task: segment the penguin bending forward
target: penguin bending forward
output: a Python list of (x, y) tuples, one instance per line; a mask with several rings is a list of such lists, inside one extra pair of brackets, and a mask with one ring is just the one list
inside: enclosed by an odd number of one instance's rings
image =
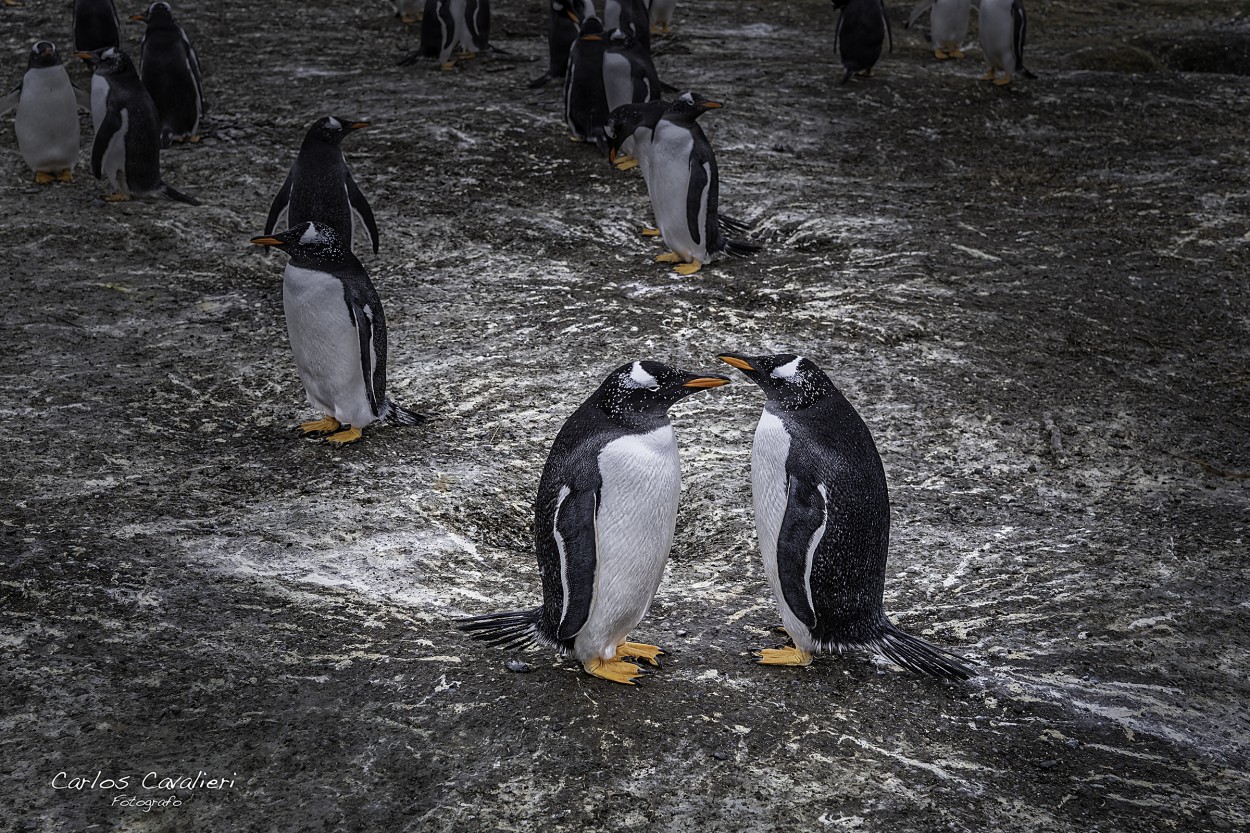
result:
[(675, 436), (667, 414), (669, 407), (690, 394), (728, 383), (727, 377), (691, 374), (654, 361), (636, 361), (612, 371), (592, 396), (571, 415), (555, 438), (542, 475), (535, 504), (534, 538), (543, 587), (543, 605), (535, 609), (488, 614), (458, 620), (457, 626), (478, 639), (509, 648), (534, 643), (554, 647), (580, 661), (588, 674), (631, 686), (642, 673), (641, 667), (625, 659), (640, 659), (658, 667), (659, 647), (625, 641), (629, 633), (644, 617), (661, 580), (674, 534), (680, 488), (680, 464)]
[(841, 11), (835, 30), (835, 49), (840, 51), (845, 72), (841, 83), (845, 83), (855, 74), (869, 75), (880, 57), (883, 40), (889, 36), (889, 48), (892, 53), (892, 35), (883, 0), (832, 0), (833, 6)]
[(338, 444), (350, 443), (362, 437), (362, 429), (378, 421), (403, 426), (421, 424), (427, 417), (392, 403), (386, 396), (387, 328), (379, 296), (362, 265), (331, 225), (306, 221), (280, 234), (253, 238), (252, 244), (276, 247), (290, 255), (283, 277), (283, 304), (290, 344), (310, 404), (324, 414), (324, 418), (300, 424), (304, 433), (328, 433), (327, 441)]
[(950, 680), (964, 680), (974, 675), (956, 655), (900, 631), (885, 615), (883, 597), (890, 522), (888, 493), (884, 470), (873, 439), (860, 416), (824, 373), (808, 359), (792, 354), (751, 357), (729, 353), (718, 358), (741, 371), (768, 397), (752, 443), (751, 472), (754, 511), (765, 572), (793, 646), (759, 653), (761, 664), (806, 666), (815, 653), (861, 649), (875, 652), (912, 671)]
[[(978, 19), (980, 44), (989, 67), (983, 78), (1001, 86), (1010, 84), (1017, 72), (1032, 80), (1037, 77), (1024, 65), (1023, 54), (1026, 37), (1027, 23), (1023, 0), (982, 0), (978, 8)], [(1004, 73), (1001, 77), (997, 76), (998, 70)]]
[(134, 15), (130, 19), (147, 23), (140, 49), (140, 77), (155, 103), (160, 122), (162, 147), (168, 147), (172, 141), (199, 142), (198, 128), (204, 109), (201, 71), (197, 55), (186, 33), (174, 19), (169, 3), (157, 0), (145, 12)]
[(35, 175), (36, 184), (46, 184), (55, 181), (70, 182), (79, 156), (80, 134), (77, 111), (79, 107), (90, 111), (90, 96), (72, 84), (55, 45), (47, 41), (39, 41), (32, 46), (28, 59), (28, 68), (21, 81), (0, 103), (0, 116), (15, 108), (15, 131), (20, 152)]

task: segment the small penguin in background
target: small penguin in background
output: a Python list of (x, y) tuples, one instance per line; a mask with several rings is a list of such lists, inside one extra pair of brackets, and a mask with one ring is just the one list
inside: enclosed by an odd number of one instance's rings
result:
[(74, 46), (76, 52), (91, 52), (111, 47), (120, 49), (120, 33), (119, 21), (113, 0), (74, 0), (72, 26)]
[(968, 0), (924, 0), (913, 9), (905, 28), (909, 28), (926, 12), (930, 12), (930, 37), (934, 54), (937, 59), (944, 60), (949, 58), (960, 59), (964, 57), (962, 46), (968, 32), (972, 2)]
[(297, 156), (286, 179), (272, 202), (264, 230), (267, 235), (274, 231), (285, 211), (287, 226), (296, 226), (310, 220), (333, 227), (349, 249), (353, 248), (354, 238), (353, 216), (359, 220), (368, 233), (375, 255), (380, 247), (378, 229), (369, 203), (353, 179), (344, 157), (340, 142), (348, 135), (369, 126), (368, 122), (326, 115), (314, 122), (307, 132)]
[(604, 0), (604, 12), (602, 18), (604, 29), (607, 33), (619, 28), (650, 55), (650, 19), (645, 0)]
[(601, 20), (592, 16), (583, 20), (579, 36), (572, 46), (564, 87), (564, 113), (571, 140), (581, 142), (592, 141), (601, 149), (607, 148), (603, 131), (609, 111), (604, 83), (604, 57), (611, 42), (604, 34)]
[(92, 52), (80, 52), (75, 55), (93, 66), (91, 105), (95, 133), (92, 150), (92, 173), (98, 179), (107, 176), (115, 192), (104, 196), (105, 201), (121, 201), (136, 196), (152, 195), (193, 205), (199, 205), (197, 200), (174, 189), (162, 181), (159, 162), (160, 136), (156, 108), (129, 57), (117, 48), (110, 47)]
[(565, 77), (569, 62), (570, 49), (578, 37), (581, 24), (584, 19), (594, 15), (594, 8), (590, 0), (551, 0), (548, 33), (549, 60), (547, 71), (529, 84), (530, 89), (545, 86), (550, 80)]
[(671, 21), (676, 4), (676, 0), (650, 0), (649, 7), (649, 19), (652, 33), (661, 33), (668, 34), (671, 30)]
[(393, 4), (395, 8), (395, 17), (399, 19), (404, 25), (412, 25), (422, 20), (422, 0), (394, 0)]
[(362, 265), (333, 227), (317, 222), (303, 222), (280, 234), (253, 238), (252, 244), (276, 247), (290, 255), (283, 277), (283, 303), (290, 345), (310, 404), (326, 416), (299, 425), (304, 433), (326, 433), (328, 442), (345, 445), (362, 437), (362, 429), (378, 421), (401, 426), (422, 424), (427, 417), (391, 402), (386, 396), (387, 327), (379, 296)]
[(719, 187), (717, 163), (711, 145), (695, 120), (703, 113), (724, 106), (695, 93), (686, 92), (674, 100), (657, 123), (652, 135), (649, 156), (649, 191), (660, 234), (671, 251), (656, 257), (656, 261), (676, 264), (675, 271), (683, 275), (693, 274), (714, 256), (723, 252), (742, 258), (759, 250), (759, 245), (730, 239), (723, 232), (719, 216)]
[[(1036, 79), (1035, 75), (1025, 67), (1023, 60), (1027, 24), (1023, 0), (981, 0), (978, 10), (979, 38), (981, 47), (989, 67), (982, 80), (989, 80), (1000, 86), (1010, 84), (1015, 74), (1019, 73), (1030, 79)], [(998, 71), (1004, 72), (1002, 77), (997, 76)]]
[(201, 70), (196, 52), (182, 27), (174, 20), (169, 3), (159, 0), (150, 5), (146, 12), (134, 15), (130, 19), (147, 23), (140, 49), (140, 76), (156, 106), (160, 122), (162, 147), (168, 148), (172, 141), (199, 142), (198, 128), (204, 112)]
[[(400, 65), (411, 65), (420, 57), (437, 57), (442, 70), (449, 71), (455, 67), (456, 59), (471, 59), (479, 52), (489, 50), (490, 10), (489, 0), (426, 0), (423, 14), (419, 49), (399, 61)], [(462, 52), (455, 53), (457, 46)]]
[(680, 462), (676, 439), (667, 412), (672, 405), (691, 394), (728, 383), (727, 377), (691, 374), (654, 361), (635, 361), (612, 371), (594, 393), (566, 421), (553, 442), (541, 479), (534, 507), (534, 537), (543, 590), (543, 603), (539, 608), (482, 615), (458, 620), (457, 627), (490, 644), (512, 648), (534, 643), (550, 646), (580, 661), (588, 674), (631, 686), (644, 673), (640, 666), (625, 660), (637, 658), (657, 667), (663, 651), (656, 646), (625, 641), (644, 617), (661, 580), (674, 535), (680, 491)]
[(80, 133), (77, 109), (91, 110), (89, 94), (73, 85), (54, 44), (40, 40), (32, 46), (28, 59), (28, 68), (21, 81), (0, 103), (0, 116), (15, 108), (15, 129), (19, 150), (27, 164), (35, 174), (35, 183), (46, 184), (55, 181), (70, 182), (79, 157)]
[(910, 670), (944, 679), (961, 680), (974, 676), (958, 656), (901, 631), (886, 617), (883, 598), (890, 520), (889, 499), (884, 469), (872, 437), (860, 416), (819, 367), (806, 358), (791, 354), (751, 357), (727, 352), (718, 358), (745, 373), (768, 397), (752, 444), (751, 473), (754, 510), (766, 576), (793, 646), (759, 652), (761, 664), (807, 666), (816, 653), (865, 649), (879, 654)]
[(892, 52), (892, 37), (883, 0), (832, 0), (833, 6), (841, 11), (835, 30), (835, 44), (846, 72), (840, 83), (845, 83), (855, 74), (869, 75), (880, 57), (883, 42), (888, 34), (890, 51)]

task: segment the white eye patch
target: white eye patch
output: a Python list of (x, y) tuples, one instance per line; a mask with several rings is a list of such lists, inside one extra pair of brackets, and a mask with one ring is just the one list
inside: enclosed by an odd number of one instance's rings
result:
[(689, 104), (694, 104), (693, 93), (691, 92), (687, 92), (678, 97), (678, 101), (679, 100)]
[(770, 375), (776, 378), (789, 380), (794, 378), (797, 373), (799, 364), (802, 360), (802, 357), (796, 357), (794, 360), (773, 370)]
[(322, 239), (322, 236), (319, 232), (316, 225), (310, 223), (307, 229), (300, 238), (300, 243), (305, 245), (315, 243)]
[(631, 370), (628, 380), (629, 386), (635, 388), (644, 388), (655, 389), (659, 387), (658, 380), (652, 375), (643, 369), (640, 362), (635, 362)]
[(336, 118), (332, 117), (328, 117), (327, 122), (327, 126), (331, 128), (336, 130), (341, 128), (341, 124)]

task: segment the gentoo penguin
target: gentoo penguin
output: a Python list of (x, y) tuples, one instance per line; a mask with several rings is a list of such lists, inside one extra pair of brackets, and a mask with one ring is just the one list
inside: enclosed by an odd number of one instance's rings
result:
[(290, 255), (283, 277), (283, 303), (289, 339), (309, 403), (326, 417), (301, 424), (303, 433), (329, 433), (327, 440), (340, 445), (360, 439), (364, 427), (380, 420), (393, 425), (417, 425), (426, 417), (391, 402), (386, 396), (387, 329), (379, 296), (363, 267), (333, 227), (317, 222), (303, 222), (280, 234), (253, 238), (252, 244), (277, 247)]
[(287, 213), (286, 226), (294, 226), (313, 220), (333, 227), (350, 249), (353, 243), (353, 215), (360, 221), (369, 235), (374, 253), (379, 252), (378, 231), (370, 205), (354, 181), (345, 161), (341, 146), (344, 137), (357, 130), (369, 127), (367, 122), (326, 115), (314, 122), (306, 134), (299, 152), (284, 183), (272, 202), (265, 226), (265, 233), (270, 235), (277, 227), (283, 211)]
[(890, 31), (883, 0), (832, 0), (833, 6), (841, 11), (835, 30), (835, 43), (846, 71), (841, 83), (846, 83), (855, 72), (868, 76), (880, 57), (883, 40), (889, 35), (889, 45), (892, 52), (892, 32)]
[(490, 9), (489, 0), (426, 0), (423, 14), (419, 49), (400, 61), (401, 65), (413, 64), (420, 57), (437, 57), (442, 69), (449, 70), (454, 69), (453, 53), (458, 45), (462, 52), (454, 54), (455, 58), (467, 59), (475, 57), (477, 52), (489, 50)]
[(604, 11), (602, 19), (604, 30), (609, 33), (618, 28), (650, 54), (650, 20), (645, 0), (604, 0)]
[(488, 614), (459, 620), (458, 627), (492, 644), (514, 648), (531, 642), (551, 646), (581, 662), (587, 673), (619, 683), (633, 684), (643, 670), (626, 657), (658, 665), (659, 647), (625, 641), (629, 633), (644, 617), (660, 581), (674, 535), (680, 487), (680, 463), (675, 436), (666, 411), (689, 394), (728, 383), (726, 377), (695, 375), (652, 361), (636, 361), (617, 368), (565, 423), (554, 440), (542, 475), (534, 508), (534, 536), (543, 589), (543, 605), (534, 609)]
[(913, 9), (905, 28), (910, 28), (926, 11), (930, 12), (930, 37), (935, 57), (941, 60), (949, 58), (963, 58), (962, 46), (968, 32), (971, 6), (971, 0), (924, 0)]
[(603, 80), (604, 56), (611, 42), (604, 34), (601, 20), (592, 16), (583, 20), (579, 36), (571, 48), (569, 63), (564, 86), (564, 116), (573, 141), (592, 141), (602, 149), (606, 146), (603, 130), (609, 112)]
[(676, 0), (651, 0), (649, 7), (649, 19), (652, 33), (662, 32), (666, 34), (670, 32), (672, 16), (675, 9)]
[(95, 133), (92, 151), (92, 173), (97, 179), (107, 176), (115, 192), (105, 196), (106, 201), (126, 200), (133, 196), (153, 195), (198, 206), (196, 200), (171, 188), (162, 181), (159, 162), (160, 136), (155, 106), (128, 56), (117, 48), (109, 47), (92, 52), (80, 52), (75, 55), (93, 65), (91, 106)]
[(404, 25), (412, 25), (422, 20), (422, 0), (396, 0), (393, 4), (395, 7), (395, 17), (399, 18)]
[(0, 116), (15, 108), (15, 131), (20, 152), (28, 165), (35, 173), (36, 183), (45, 184), (57, 180), (64, 182), (72, 181), (72, 171), (78, 163), (80, 135), (77, 107), (90, 110), (90, 97), (86, 92), (73, 86), (54, 44), (41, 40), (33, 45), (29, 54), (27, 70), (19, 84), (0, 103)]
[(169, 3), (159, 0), (150, 5), (146, 12), (134, 15), (131, 19), (147, 23), (140, 49), (140, 77), (155, 103), (160, 123), (162, 147), (168, 147), (172, 141), (199, 142), (198, 129), (204, 110), (201, 71), (197, 55), (186, 33), (174, 19)]
[[(1026, 37), (1026, 17), (1023, 0), (982, 0), (979, 6), (978, 17), (980, 45), (987, 61), (989, 68), (983, 78), (1001, 86), (1011, 83), (1016, 72), (1030, 79), (1037, 77), (1024, 66), (1023, 55)], [(1002, 71), (1004, 75), (997, 78), (996, 71)]]
[(620, 105), (658, 100), (661, 96), (660, 80), (649, 51), (622, 29), (612, 30), (603, 58), (603, 82), (607, 107), (604, 120), (605, 125), (607, 114)]
[(649, 166), (651, 141), (655, 126), (668, 108), (670, 103), (658, 99), (626, 104), (614, 108), (609, 114), (604, 130), (609, 150), (609, 162), (622, 170), (638, 166), (649, 189)]
[(736, 256), (746, 256), (758, 250), (758, 245), (729, 239), (722, 231), (718, 211), (718, 169), (712, 147), (696, 121), (697, 117), (708, 110), (723, 107), (719, 102), (711, 101), (696, 93), (686, 92), (674, 100), (657, 123), (652, 136), (649, 158), (649, 191), (659, 230), (670, 252), (657, 256), (656, 261), (676, 264), (675, 271), (685, 276), (696, 272), (716, 254), (723, 252)]
[(109, 47), (120, 48), (119, 20), (113, 0), (74, 0), (72, 27), (75, 52), (91, 52)]
[(578, 37), (581, 23), (585, 18), (594, 15), (594, 8), (590, 0), (551, 0), (548, 32), (549, 62), (547, 71), (529, 84), (530, 89), (545, 86), (550, 80), (565, 77), (569, 61), (570, 49)]
[(729, 353), (718, 358), (737, 368), (762, 389), (767, 399), (753, 442), (751, 464), (754, 511), (765, 572), (793, 647), (763, 650), (759, 656), (764, 665), (808, 665), (815, 653), (861, 649), (874, 651), (911, 670), (949, 679), (965, 679), (973, 675), (957, 656), (898, 630), (885, 615), (883, 597), (890, 522), (888, 494), (884, 470), (872, 437), (859, 415), (824, 373), (811, 360), (792, 354), (751, 357)]

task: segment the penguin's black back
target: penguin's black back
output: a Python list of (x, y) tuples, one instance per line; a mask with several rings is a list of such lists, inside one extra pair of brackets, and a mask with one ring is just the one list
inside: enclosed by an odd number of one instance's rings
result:
[(310, 133), (303, 143), (291, 171), (287, 226), (294, 227), (309, 220), (332, 227), (342, 239), (350, 244), (353, 232), (353, 215), (346, 184), (349, 174), (346, 162), (340, 145), (322, 140)]
[(883, 7), (880, 0), (849, 0), (842, 10), (838, 28), (838, 45), (842, 58), (842, 62), (848, 74), (870, 69), (874, 66), (880, 57), (886, 32)]
[(133, 194), (158, 191), (162, 184), (159, 161), (160, 133), (157, 111), (151, 97), (132, 66), (123, 71), (107, 75), (108, 87), (107, 106), (110, 112), (124, 108), (127, 112), (127, 126), (125, 138), (125, 174), (127, 186)]
[(120, 48), (119, 23), (113, 0), (75, 0), (73, 8), (73, 34), (75, 49), (79, 51), (92, 51), (108, 47)]
[[(604, 140), (603, 130), (608, 116), (608, 103), (603, 81), (603, 58), (610, 44), (608, 38), (599, 31), (600, 40), (586, 40), (579, 36), (571, 48), (568, 71), (565, 78), (565, 111), (566, 119), (575, 134), (587, 140), (602, 144)], [(582, 31), (587, 31), (584, 24)]]
[(198, 72), (198, 63), (180, 26), (171, 19), (150, 20), (141, 47), (141, 77), (152, 98), (158, 114), (162, 136), (187, 134), (195, 128), (202, 113), (202, 94)]

